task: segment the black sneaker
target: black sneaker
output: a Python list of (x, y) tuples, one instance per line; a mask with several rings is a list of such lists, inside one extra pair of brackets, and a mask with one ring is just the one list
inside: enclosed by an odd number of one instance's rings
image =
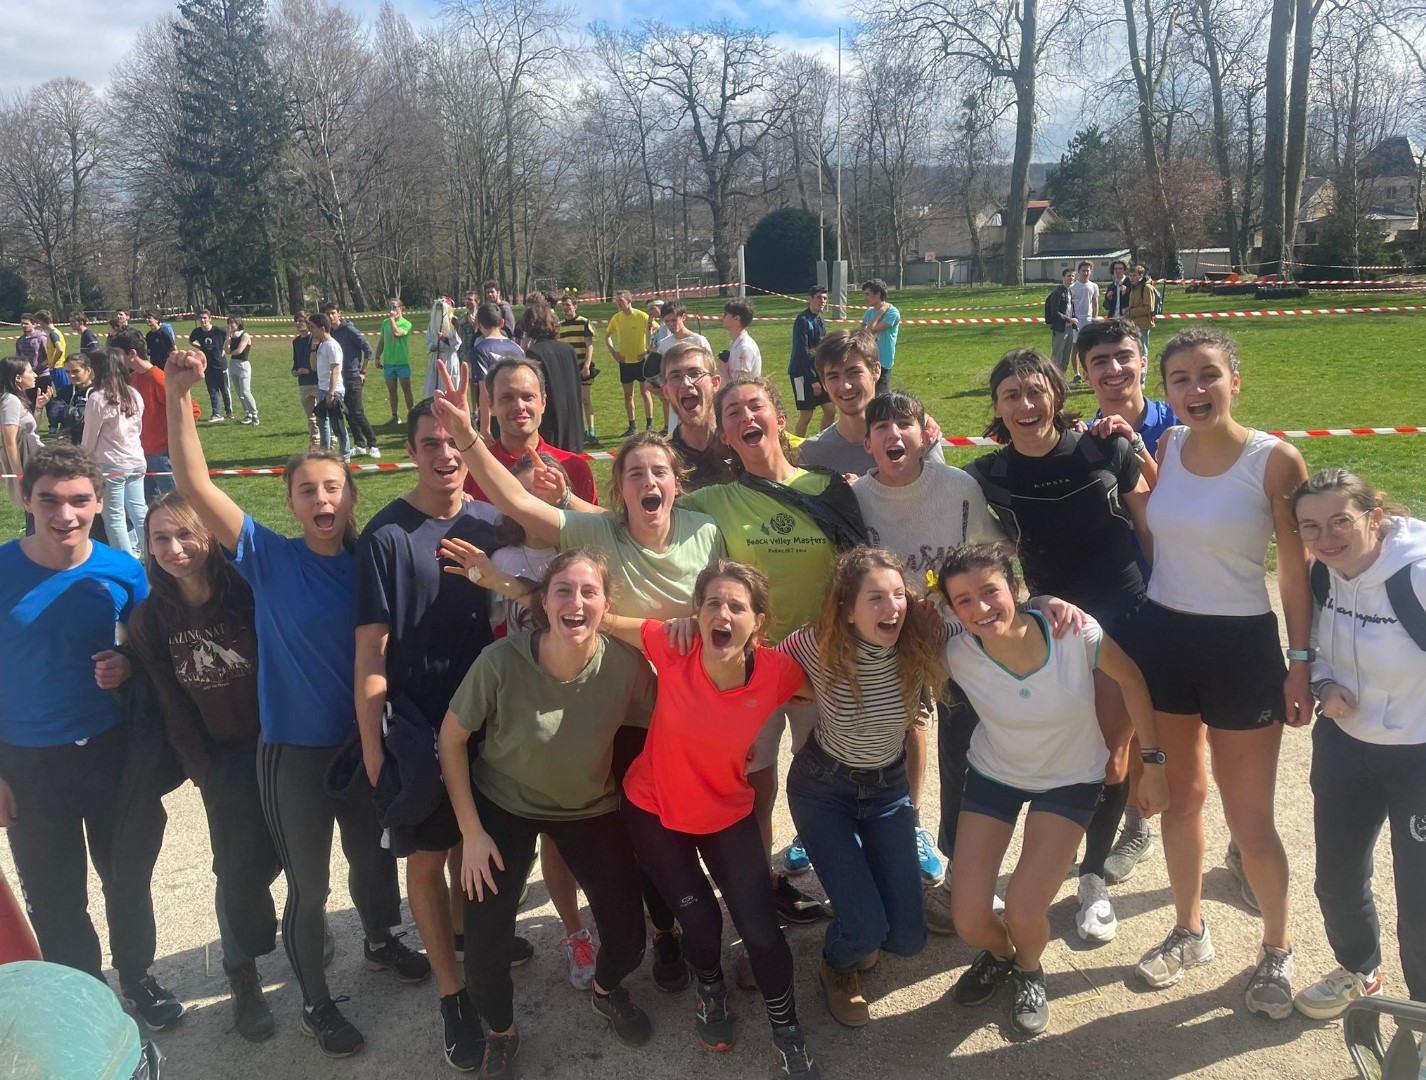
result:
[(1011, 975), (1013, 987), (1012, 1022), (1017, 1030), (1024, 1034), (1033, 1036), (1042, 1032), (1049, 1023), (1049, 1010), (1042, 966), (1031, 973), (1017, 968), (1012, 968)]
[(350, 1000), (345, 996), (328, 1000), (312, 1009), (303, 1008), (301, 1018), (301, 1030), (303, 1034), (315, 1039), (321, 1052), (328, 1057), (340, 1058), (354, 1055), (364, 1050), (364, 1038), (359, 1030), (346, 1019), (338, 1008), (338, 1004)]
[(953, 989), (954, 1000), (961, 1005), (976, 1006), (984, 1004), (993, 997), (1001, 984), (1010, 976), (1013, 960), (998, 958), (988, 951), (982, 951), (971, 965), (957, 980)]
[(411, 949), (400, 940), (405, 936), (404, 932), (390, 935), (382, 945), (373, 947), (370, 942), (364, 941), (363, 946), (364, 957), (368, 967), (377, 970), (391, 970), (402, 983), (416, 984), (424, 981), (430, 976), (430, 963), (424, 954)]
[(226, 973), (230, 983), (235, 1020), (235, 1031), (248, 1041), (259, 1042), (268, 1039), (275, 1030), (274, 1018), (264, 999), (261, 983), (255, 964), (250, 961), (237, 969)]
[(674, 929), (666, 931), (656, 931), (654, 937), (654, 956), (651, 971), (654, 982), (662, 990), (669, 992), (679, 992), (690, 984), (691, 976), (684, 958), (679, 930)]
[(148, 1029), (155, 1032), (165, 1029), (184, 1015), (185, 1007), (151, 975), (147, 975), (133, 987), (121, 991), (124, 1006)]
[(811, 1080), (820, 1080), (820, 1070), (806, 1048), (805, 1036), (800, 1026), (794, 1024), (774, 1026), (773, 1031), (775, 1058), (784, 1075), (805, 1077)]
[(520, 1042), (518, 1030), (513, 1026), (504, 1034), (488, 1033), (485, 1040), (484, 1058), (480, 1070), (480, 1077), (498, 1080), (514, 1080), (516, 1073), (514, 1062), (519, 1052)]
[(530, 941), (520, 936), (516, 936), (513, 944), (510, 964), (511, 968), (519, 967), (529, 963), (535, 953), (534, 947)]
[(455, 993), (440, 999), (440, 1008), (443, 1024), (444, 1053), (448, 1064), (459, 1071), (470, 1072), (480, 1067), (484, 1058), (485, 1050), (484, 1033), (478, 1015), (466, 989), (463, 988)]
[(698, 1041), (703, 1048), (711, 1052), (729, 1052), (734, 1044), (734, 1023), (727, 1006), (727, 991), (725, 982), (720, 981), (710, 984), (699, 983), (695, 990), (695, 1032)]
[(779, 875), (774, 890), (778, 915), (785, 922), (792, 924), (808, 924), (817, 922), (827, 915), (826, 907), (819, 901), (798, 889), (787, 877)]
[(618, 1038), (628, 1046), (643, 1046), (651, 1037), (653, 1029), (648, 1016), (633, 1003), (627, 990), (620, 986), (605, 996), (593, 991), (591, 998), (593, 1010), (607, 1020)]

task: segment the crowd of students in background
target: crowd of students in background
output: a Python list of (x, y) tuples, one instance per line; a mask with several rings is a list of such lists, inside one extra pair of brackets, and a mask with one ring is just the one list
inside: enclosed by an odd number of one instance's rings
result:
[[(863, 326), (827, 333), (819, 288), (795, 324), (789, 367), (799, 434), (761, 365), (746, 300), (726, 304), (727, 352), (719, 357), (674, 301), (650, 317), (622, 293), (604, 341), (621, 372), (628, 422), (602, 501), (582, 449), (592, 430), (593, 331), (572, 298), (533, 298), (519, 321), (496, 289), (432, 307), (426, 397), (410, 401), (410, 322), (393, 299), (374, 351), (334, 306), (299, 318), (292, 354), (312, 443), (284, 471), (294, 538), (259, 523), (211, 480), (198, 434), (200, 384), (215, 423), (232, 417), (230, 388), (256, 425), (242, 320), (217, 329), (209, 312), (160, 369), (144, 336), (128, 328), (64, 361), (70, 384), (87, 395), (80, 439), (39, 443), (52, 398), (30, 350), (0, 365), (5, 464), (28, 534), (0, 549), (0, 810), (45, 956), (102, 977), (100, 945), (85, 909), (86, 850), (102, 882), (121, 997), (151, 1030), (177, 1022), (185, 1007), (151, 975), (156, 947), (150, 880), (164, 832), (161, 796), (186, 778), (201, 791), (214, 855), (215, 911), (239, 1036), (261, 1041), (277, 1030), (254, 961), (276, 948), (275, 875), (288, 883), (281, 938), (303, 999), (298, 1024), (331, 1057), (366, 1045), (327, 974), (330, 843), (339, 832), (368, 967), (436, 986), (445, 1060), (486, 1077), (513, 1077), (523, 1032), (510, 970), (534, 955), (517, 930), (523, 885), (536, 857), (563, 925), (568, 980), (623, 1043), (647, 1045), (654, 1025), (624, 985), (651, 949), (655, 984), (689, 996), (697, 1042), (714, 1053), (734, 1046), (740, 1009), (730, 983), (759, 992), (781, 1074), (835, 1073), (807, 1044), (784, 925), (827, 924), (816, 978), (831, 1016), (852, 1028), (872, 1019), (861, 976), (955, 932), (978, 951), (953, 986), (957, 1004), (984, 1005), (1008, 984), (1010, 1025), (1033, 1036), (1052, 1022), (1044, 969), (1051, 902), (1077, 862), (1076, 935), (1093, 946), (1117, 936), (1113, 891), (1162, 845), (1174, 905), (1163, 936), (1135, 966), (1147, 987), (1170, 987), (1216, 956), (1202, 905), (1205, 801), (1212, 764), (1239, 872), (1264, 924), (1242, 999), (1251, 1013), (1329, 1018), (1382, 987), (1382, 949), (1371, 889), (1372, 848), (1391, 821), (1402, 976), (1412, 997), (1426, 1000), (1426, 528), (1340, 468), (1310, 477), (1298, 450), (1234, 418), (1244, 376), (1233, 339), (1209, 328), (1176, 334), (1156, 356), (1166, 400), (1145, 397), (1146, 333), (1116, 275), (1105, 319), (1083, 268), (1065, 290), (1076, 368), (1094, 389), (1100, 411), (1083, 423), (1068, 408), (1067, 363), (1032, 349), (1011, 349), (990, 371), (988, 432), (1001, 446), (959, 469), (944, 463), (939, 427), (915, 396), (890, 385), (900, 318), (882, 281), (866, 282)], [(1315, 883), (1337, 969), (1296, 992), (1287, 858), (1272, 815), (1282, 731), (1314, 720)], [(360, 400), (368, 360), (380, 364), (416, 475), (413, 487), (359, 525), (351, 455), (376, 449)], [(775, 858), (772, 821), (781, 791), (798, 836)], [(1267, 552), (1274, 541), (1287, 653), (1268, 593)], [(922, 803), (930, 738), (936, 739), (940, 805)], [(718, 891), (743, 943), (727, 971)], [(420, 950), (400, 933), (400, 859)], [(999, 896), (1004, 859), (1018, 827), (1021, 851)], [(653, 429), (653, 390), (667, 407), (669, 437)], [(172, 472), (171, 484), (144, 494), (144, 472)], [(826, 902), (795, 882), (815, 870)]]

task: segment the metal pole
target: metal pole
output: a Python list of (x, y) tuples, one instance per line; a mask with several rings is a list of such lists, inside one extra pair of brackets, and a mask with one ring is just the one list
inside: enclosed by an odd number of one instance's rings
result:
[(842, 222), (843, 218), (842, 195), (841, 128), (842, 126), (842, 33), (839, 26), (838, 31), (837, 60), (837, 112), (835, 134), (835, 151), (837, 160), (836, 175), (836, 249), (835, 258), (839, 263), (842, 259)]

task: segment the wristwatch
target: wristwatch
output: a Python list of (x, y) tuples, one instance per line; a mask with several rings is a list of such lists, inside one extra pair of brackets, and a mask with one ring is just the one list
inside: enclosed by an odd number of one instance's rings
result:
[(1164, 765), (1166, 762), (1166, 755), (1162, 748), (1156, 748), (1141, 749), (1141, 758), (1144, 764)]
[(1315, 662), (1316, 656), (1316, 652), (1315, 648), (1301, 649), (1288, 648), (1286, 651), (1286, 656), (1289, 661)]

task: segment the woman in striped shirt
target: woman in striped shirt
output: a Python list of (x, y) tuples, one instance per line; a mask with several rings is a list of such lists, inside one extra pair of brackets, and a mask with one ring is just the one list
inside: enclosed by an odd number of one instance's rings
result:
[(944, 631), (935, 613), (916, 603), (900, 559), (885, 550), (859, 546), (838, 558), (817, 625), (807, 625), (788, 636), (778, 648), (800, 662), (815, 690), (818, 723), (793, 761), (786, 784), (791, 815), (836, 913), (826, 933), (820, 977), (832, 1016), (850, 1027), (868, 1023), (868, 1006), (859, 986), (859, 973), (873, 967), (882, 949), (900, 956), (914, 955), (925, 945), (926, 929), (916, 847), (916, 816), (910, 800), (905, 763), (905, 738), (923, 703), (943, 679), (937, 654)]

